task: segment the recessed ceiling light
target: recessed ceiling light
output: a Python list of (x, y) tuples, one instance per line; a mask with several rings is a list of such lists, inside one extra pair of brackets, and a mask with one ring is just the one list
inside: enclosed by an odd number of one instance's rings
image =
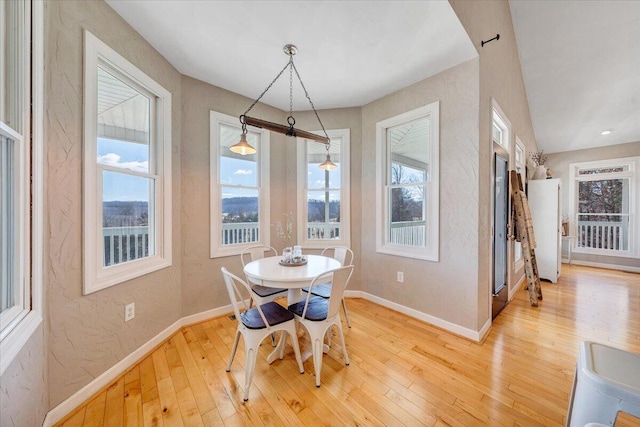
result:
[(601, 133), (601, 135), (606, 136), (604, 135), (608, 135), (612, 133), (612, 130), (608, 129), (610, 130), (603, 130)]

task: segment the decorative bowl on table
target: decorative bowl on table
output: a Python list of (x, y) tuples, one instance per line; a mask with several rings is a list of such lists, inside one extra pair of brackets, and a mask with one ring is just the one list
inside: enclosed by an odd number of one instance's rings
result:
[(297, 257), (293, 257), (285, 259), (281, 259), (279, 262), (280, 265), (285, 266), (291, 267), (300, 266), (307, 264), (308, 260), (305, 256), (301, 256)]

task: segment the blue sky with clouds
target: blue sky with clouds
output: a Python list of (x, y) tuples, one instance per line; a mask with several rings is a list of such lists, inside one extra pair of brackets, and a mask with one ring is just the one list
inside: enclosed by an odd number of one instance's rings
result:
[[(145, 173), (149, 173), (149, 146), (144, 144), (127, 142), (102, 138), (98, 138), (98, 162), (104, 165)], [(257, 167), (254, 159), (246, 160), (222, 156), (221, 161), (221, 180), (223, 184), (228, 184), (224, 188), (223, 198), (257, 196), (257, 192), (252, 190), (228, 187), (236, 185), (254, 187), (257, 183)], [(149, 179), (142, 177), (105, 171), (103, 175), (103, 201), (149, 201)], [(318, 164), (310, 164), (308, 170), (308, 189), (319, 189), (324, 188), (325, 172), (318, 168)], [(339, 168), (329, 173), (330, 187), (339, 187), (340, 176)], [(308, 198), (318, 198), (319, 194), (311, 191)], [(331, 192), (332, 198), (339, 197), (337, 193)]]

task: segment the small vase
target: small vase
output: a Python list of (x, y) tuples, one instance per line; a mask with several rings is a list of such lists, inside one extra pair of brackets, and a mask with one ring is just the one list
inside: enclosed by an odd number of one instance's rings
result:
[(540, 165), (535, 167), (532, 177), (533, 180), (547, 179), (547, 170), (546, 166), (542, 165)]

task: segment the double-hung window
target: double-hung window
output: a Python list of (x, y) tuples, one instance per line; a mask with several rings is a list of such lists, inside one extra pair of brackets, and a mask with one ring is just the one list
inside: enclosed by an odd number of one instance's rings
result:
[(0, 376), (3, 373), (42, 321), (41, 309), (43, 225), (42, 212), (42, 161), (43, 23), (43, 6), (41, 2), (21, 1), (2, 1), (0, 5)]
[(171, 94), (148, 76), (90, 33), (85, 31), (84, 199), (84, 294), (90, 293), (171, 265)]
[(378, 166), (376, 172), (378, 189), (376, 201), (377, 235), (377, 252), (434, 261), (438, 261), (439, 227), (439, 101), (377, 123), (377, 150)]
[(312, 248), (323, 248), (329, 246), (350, 246), (350, 218), (349, 165), (350, 129), (345, 129), (326, 131), (330, 139), (329, 152), (331, 161), (338, 167), (332, 170), (323, 170), (318, 167), (326, 160), (327, 150), (325, 145), (312, 140), (298, 140), (298, 146), (298, 228), (298, 242), (305, 247)]
[(270, 241), (269, 234), (269, 131), (248, 126), (247, 142), (258, 151), (254, 154), (240, 155), (229, 150), (240, 140), (241, 128), (237, 117), (210, 111), (210, 189), (211, 193), (210, 220), (211, 233), (210, 252), (212, 258), (238, 254), (247, 247), (258, 244), (268, 245)]
[(574, 223), (572, 228), (576, 238), (575, 252), (626, 257), (635, 257), (639, 255), (638, 219), (636, 215), (639, 209), (637, 195), (639, 180), (640, 157), (627, 158), (577, 163), (570, 164), (571, 181), (570, 190), (570, 215)]

